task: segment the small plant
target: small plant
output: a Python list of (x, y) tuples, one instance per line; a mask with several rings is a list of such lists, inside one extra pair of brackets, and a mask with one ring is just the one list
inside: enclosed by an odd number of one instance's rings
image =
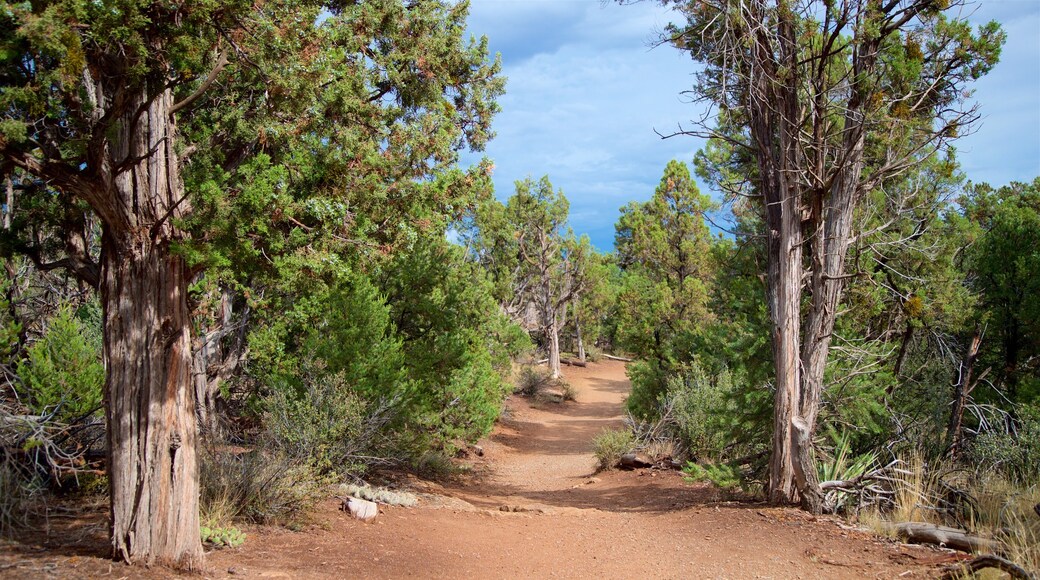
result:
[(219, 548), (227, 547), (234, 548), (241, 546), (245, 540), (245, 534), (239, 529), (234, 527), (218, 528), (211, 528), (203, 525), (200, 529), (201, 540), (205, 544)]
[(612, 429), (601, 432), (593, 441), (595, 455), (598, 461), (601, 469), (610, 469), (616, 466), (624, 455), (632, 451), (635, 443), (633, 433), (628, 429)]
[(561, 392), (563, 401), (576, 401), (577, 392), (577, 388), (570, 384), (558, 379), (557, 384)]
[(341, 484), (339, 488), (341, 493), (345, 495), (393, 506), (410, 507), (417, 505), (418, 501), (417, 497), (413, 493), (395, 491), (384, 488), (372, 487), (368, 485)]
[(468, 471), (468, 468), (453, 463), (450, 457), (444, 453), (436, 451), (429, 451), (421, 455), (414, 463), (414, 467), (417, 472), (425, 476), (435, 479), (449, 479)]
[(95, 414), (101, 409), (102, 389), (105, 371), (101, 359), (102, 348), (99, 328), (92, 328), (78, 318), (70, 307), (60, 308), (56, 315), (48, 321), (47, 330), (41, 339), (28, 348), (26, 358), (17, 364), (17, 372), (22, 382), (19, 392), (35, 414), (53, 414), (57, 420), (65, 422), (73, 421), (90, 414)]
[(708, 482), (725, 491), (730, 491), (742, 489), (742, 479), (739, 467), (731, 464), (710, 464), (703, 466), (693, 462), (688, 462), (682, 471), (686, 474), (686, 480), (692, 482)]
[(549, 384), (549, 374), (547, 371), (530, 366), (525, 366), (521, 368), (517, 378), (514, 392), (520, 394), (527, 396), (533, 396), (537, 394)]
[(589, 362), (599, 362), (602, 358), (603, 353), (601, 349), (593, 345), (586, 346), (586, 360)]

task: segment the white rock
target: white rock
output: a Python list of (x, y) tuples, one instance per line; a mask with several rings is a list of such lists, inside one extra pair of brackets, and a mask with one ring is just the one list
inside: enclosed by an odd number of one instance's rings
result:
[(344, 506), (349, 513), (354, 517), (365, 522), (372, 521), (378, 514), (378, 504), (367, 500), (350, 497), (344, 501)]

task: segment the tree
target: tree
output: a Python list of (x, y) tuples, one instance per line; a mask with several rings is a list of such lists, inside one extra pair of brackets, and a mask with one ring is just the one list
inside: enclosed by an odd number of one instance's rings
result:
[(587, 236), (576, 239), (567, 226), (569, 203), (560, 191), (554, 189), (546, 175), (536, 183), (530, 178), (516, 182), (516, 192), (506, 203), (505, 216), (515, 243), (518, 274), (514, 279), (514, 293), (533, 303), (538, 311), (540, 332), (546, 339), (551, 376), (555, 379), (561, 377), (559, 332), (566, 322), (566, 306), (584, 288), (586, 281), (586, 265), (591, 249)]
[(845, 280), (848, 250), (857, 233), (854, 227), (856, 211), (867, 193), (877, 191), (967, 130), (978, 117), (976, 109), (965, 104), (965, 89), (996, 63), (1004, 36), (995, 22), (973, 31), (966, 21), (944, 15), (951, 4), (922, 0), (879, 2), (868, 0), (817, 2), (806, 0), (757, 0), (750, 2), (717, 0), (680, 3), (686, 24), (669, 26), (667, 39), (705, 65), (694, 91), (717, 109), (720, 130), (680, 131), (725, 138), (755, 163), (746, 179), (760, 199), (767, 240), (767, 293), (771, 320), (775, 371), (774, 426), (769, 485), (770, 498), (776, 502), (801, 501), (811, 512), (821, 510), (812, 445), (824, 383), (824, 372)]
[[(0, 169), (13, 179), (18, 207), (52, 206), (57, 244), (29, 236), (4, 246), (32, 257), (40, 269), (65, 268), (100, 291), (104, 322), (105, 390), (113, 557), (197, 569), (204, 559), (198, 531), (195, 396), (191, 387), (192, 331), (189, 286), (207, 267), (292, 262), (299, 273), (306, 247), (316, 262), (354, 244), (378, 248), (392, 230), (406, 236), (423, 213), (442, 214), (469, 194), (456, 191), (469, 176), (456, 171), (456, 179), (428, 179), (454, 164), (458, 147), (483, 145), (502, 83), (486, 60), (486, 43), (462, 43), (466, 6), (430, 1), (323, 4), (303, 2), (179, 4), (144, 2), (57, 0), (31, 4), (5, 3), (0, 18)], [(100, 256), (90, 253), (89, 225), (100, 222)], [(266, 269), (269, 276), (285, 273), (276, 266)], [(12, 227), (11, 238), (31, 231)]]
[(659, 184), (650, 200), (643, 203), (633, 202), (622, 208), (617, 224), (615, 242), (618, 264), (625, 272), (625, 282), (619, 296), (619, 338), (622, 345), (644, 359), (633, 368), (633, 394), (628, 404), (636, 413), (649, 413), (666, 386), (666, 375), (678, 364), (691, 361), (693, 336), (710, 317), (707, 307), (712, 276), (712, 238), (703, 215), (712, 207), (710, 199), (699, 192), (686, 164), (673, 160), (667, 164)]

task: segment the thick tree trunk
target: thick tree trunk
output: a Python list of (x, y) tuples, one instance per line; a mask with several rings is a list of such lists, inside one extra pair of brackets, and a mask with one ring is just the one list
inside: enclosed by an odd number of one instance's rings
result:
[(144, 90), (116, 125), (109, 144), (106, 191), (100, 198), (107, 202), (98, 213), (103, 216), (101, 297), (104, 311), (106, 375), (105, 393), (108, 428), (108, 463), (111, 504), (111, 536), (114, 557), (136, 563), (169, 565), (184, 569), (201, 569), (204, 557), (199, 534), (199, 494), (197, 468), (195, 407), (191, 381), (192, 348), (190, 315), (187, 303), (188, 267), (170, 246), (180, 235), (172, 222), (186, 207), (174, 143), (174, 126), (170, 113), (172, 97), (168, 89), (150, 97)]
[[(784, 122), (784, 118), (798, 118), (798, 87), (788, 78), (786, 86), (776, 82), (777, 67), (771, 47), (759, 35), (753, 50), (755, 62), (763, 68), (763, 74), (755, 75), (752, 102), (752, 133), (759, 151), (759, 167), (762, 190), (766, 203), (768, 297), (773, 328), (772, 339), (776, 378), (774, 402), (774, 424), (772, 450), (769, 467), (769, 497), (772, 502), (783, 504), (799, 501), (795, 465), (799, 450), (796, 426), (801, 398), (800, 335), (803, 246), (801, 193), (795, 169), (803, 165), (798, 146), (798, 128)], [(785, 11), (780, 23), (780, 36), (786, 39), (789, 49), (794, 47), (794, 25)], [(792, 53), (779, 55), (786, 62), (798, 56)], [(762, 4), (754, 4), (754, 10), (763, 10)]]

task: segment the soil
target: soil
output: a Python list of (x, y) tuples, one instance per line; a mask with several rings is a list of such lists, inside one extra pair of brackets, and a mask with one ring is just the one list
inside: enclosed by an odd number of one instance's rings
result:
[[(709, 485), (685, 482), (680, 472), (654, 469), (598, 472), (591, 440), (604, 429), (621, 426), (622, 404), (630, 389), (623, 363), (610, 361), (565, 369), (565, 379), (577, 389), (577, 401), (560, 403), (514, 397), (507, 402), (506, 413), (489, 439), (462, 461), (470, 474), (442, 484), (412, 479), (398, 483), (420, 493), (420, 504), (412, 508), (381, 506), (379, 517), (366, 525), (339, 510), (339, 500), (324, 502), (316, 515), (317, 524), (301, 531), (247, 525), (245, 546), (210, 552), (206, 577), (287, 578), (805, 578), (918, 578), (939, 576), (940, 566), (959, 560), (960, 556), (924, 547), (902, 545), (847, 526), (839, 518), (810, 516), (798, 510), (727, 500)], [(0, 576), (24, 578), (173, 578), (175, 572), (114, 564), (108, 558), (103, 504), (52, 514), (47, 531), (0, 544)]]

